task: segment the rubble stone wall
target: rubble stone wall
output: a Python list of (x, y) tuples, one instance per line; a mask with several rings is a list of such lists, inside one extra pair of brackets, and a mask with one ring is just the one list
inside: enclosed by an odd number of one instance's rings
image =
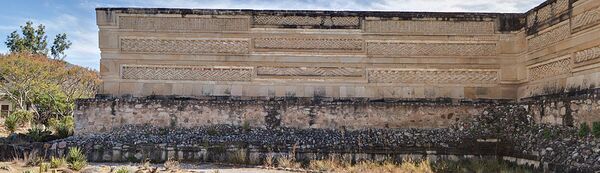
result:
[(179, 98), (118, 98), (78, 100), (76, 114), (76, 133), (79, 134), (103, 132), (126, 125), (148, 125), (156, 127), (170, 127), (189, 128), (193, 127), (223, 124), (269, 128), (285, 127), (308, 128), (339, 129), (397, 128), (436, 128), (447, 127), (451, 124), (481, 114), (482, 109), (494, 102), (453, 102), (449, 100), (417, 100), (413, 101), (393, 100), (378, 100), (356, 99), (339, 100), (312, 98), (249, 98), (214, 97), (201, 99)]

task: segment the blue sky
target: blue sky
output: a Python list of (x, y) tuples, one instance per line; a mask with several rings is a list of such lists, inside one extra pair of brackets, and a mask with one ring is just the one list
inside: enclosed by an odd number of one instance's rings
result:
[(45, 24), (48, 35), (48, 42), (51, 43), (55, 35), (64, 32), (74, 44), (67, 52), (66, 60), (72, 63), (98, 70), (100, 55), (98, 44), (97, 27), (95, 23), (95, 13), (94, 8), (99, 7), (151, 7), (204, 8), (267, 9), (331, 10), (353, 10), (408, 11), (481, 12), (524, 12), (543, 2), (543, 0), (108, 0), (104, 1), (94, 0), (5, 0), (0, 3), (1, 8), (0, 13), (0, 52), (4, 53), (8, 51), (4, 43), (10, 32), (16, 30), (27, 21), (33, 21), (36, 25)]

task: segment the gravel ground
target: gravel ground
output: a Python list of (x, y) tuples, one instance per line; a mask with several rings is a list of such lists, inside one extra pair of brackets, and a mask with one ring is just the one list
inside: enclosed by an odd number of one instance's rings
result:
[[(290, 173), (290, 171), (281, 170), (265, 169), (258, 167), (240, 167), (225, 165), (206, 163), (197, 164), (185, 163), (180, 163), (181, 172), (206, 173), (243, 173)], [(140, 166), (140, 164), (116, 163), (90, 163), (90, 165), (85, 169), (91, 172), (107, 172), (124, 167), (128, 168), (131, 172), (135, 172)], [(156, 168), (161, 172), (166, 171), (162, 164), (152, 164), (151, 167)]]

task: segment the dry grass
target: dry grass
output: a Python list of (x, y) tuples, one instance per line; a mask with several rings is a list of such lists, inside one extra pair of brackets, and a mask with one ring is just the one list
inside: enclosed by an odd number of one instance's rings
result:
[(178, 161), (173, 158), (169, 158), (164, 164), (165, 169), (169, 171), (176, 171), (180, 170), (180, 165), (179, 161)]
[(230, 160), (231, 163), (238, 164), (245, 164), (247, 163), (246, 150), (244, 149), (239, 149), (233, 153), (232, 158)]
[(274, 165), (274, 154), (272, 152), (268, 152), (270, 153), (266, 154), (265, 159), (263, 163), (263, 166), (267, 168), (272, 168)]

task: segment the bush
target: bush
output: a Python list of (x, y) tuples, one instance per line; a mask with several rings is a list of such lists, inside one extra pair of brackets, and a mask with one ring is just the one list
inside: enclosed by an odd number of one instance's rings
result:
[(47, 140), (51, 134), (53, 132), (48, 131), (44, 125), (37, 125), (28, 130), (27, 136), (28, 136), (33, 140), (37, 142), (42, 142)]
[(58, 168), (63, 167), (66, 163), (66, 159), (61, 157), (62, 158), (52, 156), (50, 159), (50, 167), (53, 168)]
[(114, 172), (116, 173), (129, 173), (130, 171), (125, 167), (121, 167)]
[(75, 161), (69, 164), (69, 167), (70, 169), (78, 171), (83, 169), (83, 168), (87, 166), (87, 161), (83, 160), (84, 161)]
[(80, 148), (76, 147), (71, 147), (73, 148), (70, 148), (66, 159), (69, 164), (69, 168), (78, 171), (87, 166), (87, 160), (86, 155), (82, 152)]
[(33, 113), (29, 111), (23, 110), (17, 110), (10, 114), (16, 116), (18, 119), (18, 123), (20, 126), (24, 126), (25, 125), (33, 120)]
[(591, 130), (590, 129), (589, 125), (585, 122), (584, 122), (580, 124), (580, 128), (579, 129), (578, 134), (580, 137), (584, 137), (588, 136)]
[(10, 133), (14, 133), (16, 130), (17, 124), (18, 126), (18, 121), (19, 121), (18, 117), (12, 114), (10, 115), (8, 115), (5, 119), (4, 125), (6, 130), (10, 132)]
[(600, 138), (600, 122), (593, 122), (592, 127), (592, 133), (594, 137), (599, 138)]
[(72, 136), (74, 131), (74, 120), (73, 116), (65, 116), (59, 119), (57, 118), (51, 118), (48, 122), (49, 126), (54, 129), (56, 135), (60, 138), (65, 138), (69, 136)]
[(49, 163), (43, 162), (45, 163), (41, 163), (39, 166), (39, 171), (40, 173), (44, 172), (48, 172), (50, 164), (49, 166)]

